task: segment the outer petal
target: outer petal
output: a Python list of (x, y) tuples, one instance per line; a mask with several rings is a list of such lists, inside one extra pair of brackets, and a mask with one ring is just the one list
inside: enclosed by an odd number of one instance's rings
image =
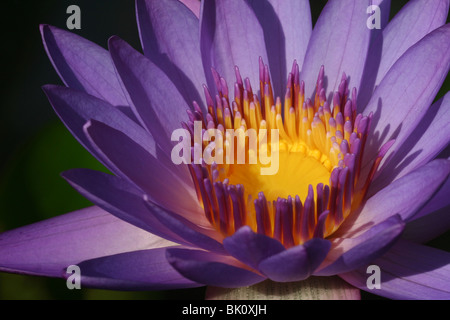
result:
[(214, 67), (219, 73), (227, 81), (230, 86), (235, 80), (235, 66), (239, 66), (241, 75), (245, 78), (248, 77), (252, 85), (258, 88), (259, 80), (259, 56), (267, 63), (267, 57), (263, 30), (251, 8), (247, 4), (239, 0), (211, 0), (202, 2), (200, 25), (200, 46), (204, 68), (210, 90), (214, 90), (215, 86), (211, 73), (211, 67)]
[(153, 216), (146, 206), (142, 198), (143, 192), (125, 180), (105, 173), (87, 169), (75, 169), (64, 172), (62, 175), (74, 188), (90, 201), (119, 218), (153, 234), (177, 243), (183, 243), (182, 239), (160, 223), (158, 219)]
[(448, 195), (450, 194), (450, 178), (447, 178), (447, 180), (439, 190), (417, 214), (413, 216), (411, 221), (406, 226), (403, 238), (416, 242), (423, 243), (431, 240), (445, 232), (450, 230), (450, 200)]
[[(411, 219), (412, 221), (426, 216), (433, 212), (438, 210), (450, 204), (450, 199), (448, 196), (450, 193), (450, 178), (448, 175), (444, 182), (440, 188), (433, 196), (428, 202), (427, 204), (422, 207), (420, 211), (415, 214)], [(442, 172), (443, 176), (446, 173)]]
[(449, 0), (414, 0), (407, 2), (402, 9), (393, 19), (371, 45), (367, 59), (367, 66), (358, 96), (358, 106), (363, 108), (368, 102), (373, 91), (380, 83), (389, 70), (393, 65), (401, 56), (408, 49), (426, 35), (435, 29), (445, 24), (448, 12), (449, 4)]
[(329, 254), (325, 260), (324, 264), (319, 268), (320, 270), (314, 273), (315, 275), (328, 276), (350, 271), (370, 262), (384, 253), (392, 246), (399, 237), (405, 225), (399, 215), (395, 215), (376, 225), (358, 237), (352, 238), (334, 238), (332, 241), (332, 246)]
[(189, 280), (181, 276), (168, 262), (166, 258), (166, 248), (156, 248), (158, 249), (141, 250), (117, 254), (84, 261), (78, 264), (81, 272), (81, 286), (94, 287), (106, 289), (125, 290), (162, 290), (186, 288), (198, 287), (203, 285)]
[(304, 280), (309, 277), (325, 258), (330, 248), (330, 241), (323, 239), (311, 239), (303, 245), (299, 245), (288, 249), (282, 252), (265, 259), (259, 264), (259, 270), (272, 280), (282, 282), (292, 282)]
[(77, 264), (84, 260), (125, 252), (136, 250), (161, 247), (173, 244), (151, 234), (119, 219), (97, 207), (91, 207), (26, 226), (0, 234), (0, 270), (11, 272), (45, 276), (62, 277), (69, 265)]
[(140, 121), (148, 130), (162, 149), (169, 155), (172, 144), (170, 138), (173, 130), (182, 128), (181, 122), (189, 120), (185, 111), (189, 106), (169, 78), (154, 64), (118, 37), (111, 37), (109, 41), (109, 48), (118, 73), (123, 81), (126, 88), (130, 95), (134, 105), (133, 110)]
[(140, 188), (151, 197), (152, 200), (176, 212), (197, 214), (201, 211), (192, 188), (184, 183), (177, 175), (165, 166), (142, 147), (121, 131), (116, 130), (98, 121), (92, 120), (85, 125), (85, 131), (93, 145), (97, 147), (97, 152), (101, 154), (117, 167), (119, 176), (126, 179)]
[[(194, 100), (202, 104), (201, 94), (203, 91), (202, 85), (206, 83), (202, 65), (199, 43), (199, 21), (191, 11), (185, 5), (178, 1), (166, 0), (153, 1), (147, 0), (138, 0), (136, 3), (136, 13), (141, 41), (144, 50), (144, 54), (162, 70), (176, 87), (186, 100), (187, 104), (191, 105)], [(200, 1), (196, 1), (192, 4), (197, 4), (197, 15), (199, 14), (200, 6)]]
[(77, 35), (55, 27), (47, 25), (41, 25), (40, 28), (42, 37), (46, 51), (54, 67), (65, 84), (70, 87), (76, 89), (81, 90), (104, 100), (116, 106), (128, 106), (127, 96), (121, 86), (120, 81), (116, 75), (112, 61), (108, 51), (93, 43)]
[(365, 63), (371, 35), (371, 30), (365, 25), (369, 16), (366, 12), (370, 1), (337, 0), (330, 0), (324, 8), (313, 30), (306, 54), (301, 74), (301, 78), (305, 81), (306, 86), (305, 90), (306, 97), (312, 97), (318, 74), (322, 64), (325, 68), (325, 74), (327, 78), (327, 92), (332, 92), (337, 91), (343, 73), (350, 77), (349, 87), (359, 87)]
[(448, 24), (430, 33), (409, 49), (405, 53), (391, 68), (375, 91), (366, 108), (364, 114), (374, 113), (370, 135), (368, 142), (369, 146), (364, 158), (365, 164), (374, 159), (379, 147), (389, 140), (395, 139), (396, 143), (388, 152), (386, 157), (396, 152), (418, 124), (427, 111), (444, 80), (450, 67), (450, 24)]
[(254, 11), (257, 18), (263, 29), (269, 65), (272, 77), (272, 85), (274, 88), (276, 96), (281, 96), (285, 93), (287, 77), (292, 68), (293, 61), (296, 60), (300, 66), (302, 65), (312, 30), (312, 25), (309, 1), (305, 0), (248, 0)]
[(207, 285), (217, 286), (231, 288), (245, 286), (249, 286), (264, 280), (265, 278), (255, 273), (245, 269), (230, 257), (215, 254), (203, 251), (182, 249), (169, 249), (167, 252), (167, 257), (170, 264), (180, 273), (187, 278), (199, 283)]
[(183, 240), (188, 242), (192, 245), (202, 249), (209, 250), (223, 254), (225, 251), (221, 243), (213, 239), (212, 237), (219, 237), (216, 231), (209, 228), (203, 228), (196, 225), (184, 218), (166, 210), (156, 205), (145, 199), (148, 208), (157, 219), (171, 230), (179, 235)]
[(281, 252), (285, 250), (283, 245), (275, 239), (253, 232), (250, 227), (244, 226), (231, 236), (225, 239), (224, 240), (224, 246), (228, 253), (248, 265), (256, 269), (261, 261), (273, 255)]
[(446, 206), (418, 219), (412, 221), (408, 223), (404, 233), (403, 238), (418, 243), (425, 243), (433, 239), (450, 230), (450, 205)]
[[(435, 300), (439, 299), (446, 300), (450, 300), (450, 253), (408, 242), (401, 240), (392, 249), (383, 256), (372, 263), (380, 267), (381, 273), (381, 278), (380, 289), (374, 290), (375, 294), (394, 299), (422, 299)], [(346, 281), (355, 286), (367, 291), (367, 277), (366, 268), (362, 267), (361, 269), (340, 275)]]
[(113, 171), (115, 171), (114, 165), (110, 163), (97, 152), (85, 135), (83, 130), (83, 126), (88, 120), (92, 119), (104, 122), (113, 128), (123, 131), (135, 141), (149, 152), (156, 156), (156, 147), (153, 138), (141, 127), (119, 110), (108, 103), (102, 100), (77, 90), (53, 85), (45, 85), (43, 89), (54, 109), (57, 114), (75, 138), (91, 153), (104, 163)]
[(369, 190), (369, 194), (375, 193), (383, 187), (395, 180), (407, 174), (416, 168), (427, 163), (446, 147), (450, 141), (450, 122), (447, 120), (450, 119), (450, 93), (447, 93), (444, 97), (431, 106), (428, 111), (418, 125), (402, 145), (394, 156), (386, 160), (384, 164), (379, 170), (383, 173), (373, 181)]
[(450, 171), (450, 160), (442, 159), (438, 159), (416, 170), (392, 183), (372, 197), (365, 203), (360, 213), (356, 213), (352, 216), (348, 217), (338, 231), (338, 235), (350, 235), (355, 236), (366, 230), (370, 227), (396, 214), (400, 214), (403, 220), (407, 221), (427, 202), (446, 179)]

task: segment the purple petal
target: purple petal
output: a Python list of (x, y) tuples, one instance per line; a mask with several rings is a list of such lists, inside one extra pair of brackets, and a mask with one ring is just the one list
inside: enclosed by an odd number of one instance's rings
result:
[(129, 106), (126, 94), (122, 88), (119, 80), (116, 75), (112, 61), (108, 51), (97, 45), (73, 33), (48, 25), (41, 25), (40, 29), (45, 49), (54, 67), (65, 84), (72, 88), (84, 91), (88, 93), (104, 100), (115, 106)]
[(292, 65), (295, 59), (301, 68), (303, 62), (309, 40), (312, 30), (312, 25), (309, 1), (305, 0), (265, 0), (261, 1), (247, 1), (251, 5), (259, 22), (263, 29), (269, 65), (272, 77), (272, 84), (274, 88), (274, 95), (281, 96), (285, 92), (287, 77), (292, 68)]
[(143, 198), (143, 192), (123, 179), (102, 172), (86, 169), (74, 169), (64, 172), (62, 175), (78, 192), (98, 206), (123, 220), (158, 236), (174, 242), (185, 244), (182, 239), (169, 229), (159, 222), (146, 207)]
[(407, 224), (403, 237), (408, 240), (418, 243), (425, 243), (432, 240), (450, 230), (450, 205), (446, 206), (433, 212), (427, 215), (412, 221)]
[(181, 122), (189, 120), (185, 111), (190, 108), (175, 86), (160, 69), (149, 60), (131, 47), (124, 41), (117, 37), (111, 37), (109, 41), (110, 52), (119, 75), (123, 81), (126, 88), (130, 95), (134, 105), (132, 107), (141, 123), (145, 126), (155, 139), (159, 146), (168, 154), (170, 154), (172, 144), (170, 140), (173, 130), (182, 128)]
[(302, 244), (306, 249), (308, 256), (310, 268), (310, 273), (312, 274), (323, 262), (331, 248), (331, 242), (326, 239), (314, 238)]
[(395, 155), (386, 160), (380, 170), (383, 173), (373, 181), (369, 190), (369, 194), (373, 194), (393, 181), (407, 174), (416, 168), (427, 163), (434, 158), (447, 146), (450, 140), (450, 124), (448, 120), (450, 117), (450, 93), (447, 93), (444, 97), (431, 106), (419, 124), (401, 146)]
[(395, 215), (374, 226), (361, 235), (353, 238), (337, 238), (333, 239), (330, 252), (325, 261), (324, 265), (319, 268), (321, 269), (313, 274), (317, 275), (326, 276), (338, 274), (356, 269), (365, 264), (369, 263), (386, 252), (395, 242), (401, 234), (405, 225), (399, 215)]
[(374, 113), (371, 129), (368, 149), (365, 153), (364, 162), (366, 164), (375, 158), (378, 148), (391, 139), (395, 139), (395, 144), (386, 155), (396, 152), (418, 124), (427, 111), (444, 80), (450, 67), (450, 24), (448, 24), (432, 32), (410, 48), (405, 53), (392, 67), (383, 79), (370, 100), (364, 112), (365, 114)]
[(117, 168), (117, 175), (126, 179), (137, 186), (150, 196), (152, 200), (175, 212), (191, 213), (195, 215), (202, 211), (197, 201), (195, 191), (191, 186), (186, 184), (177, 174), (168, 168), (140, 145), (124, 133), (118, 130), (112, 128), (101, 122), (93, 120), (85, 124), (85, 131), (91, 141), (93, 146), (97, 147), (97, 152), (102, 155)]
[(11, 272), (45, 276), (62, 277), (65, 269), (70, 265), (77, 264), (84, 260), (135, 250), (162, 247), (173, 244), (170, 241), (164, 240), (119, 219), (97, 207), (91, 207), (9, 231), (0, 234), (0, 270)]
[(450, 229), (450, 215), (448, 214), (450, 211), (450, 199), (448, 195), (450, 194), (450, 177), (446, 181), (436, 193), (420, 211), (412, 217), (411, 221), (406, 226), (403, 238), (416, 242), (422, 243), (427, 242), (442, 234)]
[(249, 78), (252, 86), (258, 87), (259, 81), (259, 57), (261, 57), (266, 64), (268, 62), (264, 38), (264, 33), (261, 26), (252, 10), (247, 3), (239, 0), (220, 1), (216, 0), (202, 1), (201, 17), (200, 20), (200, 46), (205, 73), (208, 81), (209, 89), (213, 91), (215, 87), (211, 72), (211, 67), (214, 67), (221, 76), (231, 85), (235, 80), (235, 66), (239, 67), (241, 75), (245, 78)]
[(448, 12), (449, 0), (414, 0), (408, 2), (393, 19), (376, 39), (371, 44), (367, 59), (368, 63), (360, 89), (358, 99), (358, 106), (363, 107), (366, 105), (370, 98), (374, 89), (379, 85), (381, 81), (396, 61), (413, 45), (426, 35), (435, 29), (445, 24)]
[(240, 267), (229, 257), (208, 252), (195, 250), (179, 249), (167, 249), (167, 258), (170, 264), (180, 273), (187, 278), (193, 281), (207, 285), (224, 287), (229, 288), (253, 285), (266, 279), (255, 273)]
[(252, 267), (257, 269), (259, 263), (266, 258), (285, 250), (283, 245), (275, 239), (253, 232), (249, 226), (245, 226), (241, 228), (231, 236), (224, 239), (224, 246), (228, 253), (239, 260)]
[(327, 79), (327, 92), (334, 92), (338, 89), (343, 73), (350, 77), (349, 82), (350, 88), (354, 87), (359, 88), (361, 78), (366, 60), (366, 56), (372, 31), (366, 26), (366, 22), (369, 16), (366, 12), (369, 2), (365, 1), (339, 0), (330, 0), (324, 8), (313, 30), (304, 61), (301, 76), (306, 85), (305, 90), (306, 97), (312, 97), (319, 71), (322, 65), (325, 67), (325, 72)]
[(407, 175), (395, 181), (367, 200), (360, 213), (350, 216), (339, 229), (339, 234), (351, 234), (355, 236), (366, 230), (367, 228), (384, 220), (395, 214), (399, 214), (404, 221), (409, 221), (414, 214), (427, 202), (446, 179), (450, 171), (450, 161), (445, 159), (439, 159), (431, 162), (426, 165), (419, 168)]
[(201, 284), (191, 281), (181, 276), (168, 262), (166, 258), (166, 248), (156, 248), (158, 249), (141, 250), (102, 257), (84, 261), (78, 264), (81, 272), (81, 277), (80, 281), (81, 287), (89, 287), (118, 290), (162, 290), (186, 288), (190, 288), (202, 286)]
[(91, 144), (84, 134), (83, 127), (86, 122), (91, 119), (101, 121), (116, 129), (120, 130), (124, 132), (145, 149), (152, 154), (156, 155), (156, 147), (153, 138), (141, 127), (119, 110), (106, 102), (80, 91), (64, 87), (52, 85), (47, 85), (42, 88), (57, 114), (72, 134), (89, 152), (95, 156), (111, 170), (115, 171), (114, 166), (100, 155)]
[[(203, 89), (202, 85), (206, 83), (201, 59), (199, 43), (199, 20), (184, 4), (178, 1), (168, 0), (150, 1), (138, 0), (136, 4), (137, 17), (140, 36), (145, 55), (163, 71), (183, 96), (187, 103), (191, 105), (194, 100), (202, 105), (202, 98)], [(200, 6), (200, 1), (195, 1), (198, 10), (197, 15), (199, 14)]]
[[(434, 195), (428, 202), (428, 203), (423, 206), (420, 211), (415, 214), (410, 220), (415, 220), (426, 216), (431, 213), (444, 207), (450, 204), (450, 199), (448, 196), (450, 193), (450, 179), (447, 173), (447, 177), (444, 182), (439, 189)], [(439, 160), (442, 161), (450, 161), (450, 160)], [(441, 174), (445, 176), (445, 172)]]
[(258, 267), (266, 276), (272, 280), (280, 282), (291, 282), (304, 280), (309, 277), (325, 258), (330, 248), (330, 241), (316, 238), (310, 240), (303, 245), (292, 247), (280, 253), (271, 256), (262, 261), (261, 262)]
[(225, 251), (221, 243), (212, 238), (214, 237), (219, 237), (218, 232), (210, 228), (201, 227), (192, 223), (192, 222), (185, 218), (172, 212), (165, 210), (146, 199), (146, 204), (151, 213), (162, 223), (186, 242), (199, 248), (224, 254)]
[[(400, 240), (392, 249), (380, 258), (372, 262), (379, 267), (381, 271), (381, 278), (380, 289), (372, 290), (375, 294), (393, 299), (416, 299), (439, 300), (450, 300), (450, 253), (436, 249)], [(368, 276), (365, 266), (357, 270), (339, 275), (345, 280), (351, 284), (363, 290), (369, 291), (366, 284)]]

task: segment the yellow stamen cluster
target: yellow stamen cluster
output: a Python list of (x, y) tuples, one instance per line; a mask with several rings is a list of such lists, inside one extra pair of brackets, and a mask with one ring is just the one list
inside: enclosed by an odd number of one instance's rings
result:
[[(205, 86), (205, 91), (208, 113), (204, 118), (198, 106), (196, 114), (191, 114), (190, 128), (195, 120), (201, 120), (205, 130), (218, 129), (225, 137), (220, 144), (216, 139), (214, 153), (225, 160), (190, 167), (199, 199), (211, 224), (225, 235), (231, 235), (243, 225), (248, 225), (255, 231), (278, 239), (287, 247), (303, 243), (313, 237), (326, 237), (335, 231), (350, 213), (353, 200), (361, 201), (366, 190), (355, 190), (361, 166), (362, 155), (371, 118), (356, 114), (356, 89), (351, 92), (351, 100), (347, 87), (347, 79), (344, 74), (338, 91), (333, 94), (332, 109), (327, 101), (323, 86), (324, 68), (320, 70), (313, 100), (305, 98), (305, 84), (299, 81), (299, 68), (295, 61), (288, 79), (284, 101), (274, 97), (268, 69), (260, 59), (260, 72), (259, 95), (254, 94), (249, 79), (243, 81), (237, 68), (233, 101), (229, 96), (226, 81), (213, 71), (218, 92), (214, 100)], [(262, 161), (251, 161), (270, 149), (270, 155), (279, 152), (279, 170), (273, 175), (262, 175), (259, 170), (268, 165)], [(228, 130), (257, 131), (258, 149), (251, 149), (250, 135), (238, 136), (244, 143), (232, 144), (234, 137), (226, 134)], [(238, 163), (236, 154), (245, 151), (247, 163)], [(271, 139), (274, 134), (275, 129), (279, 139), (275, 142)], [(210, 144), (203, 141), (203, 148), (207, 149)], [(226, 157), (233, 148), (233, 158)]]

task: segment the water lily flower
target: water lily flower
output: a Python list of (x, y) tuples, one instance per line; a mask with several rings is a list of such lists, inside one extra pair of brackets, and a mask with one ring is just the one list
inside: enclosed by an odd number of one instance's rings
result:
[[(450, 67), (450, 24), (445, 24), (449, 7), (449, 0), (411, 0), (388, 22), (390, 1), (329, 0), (313, 28), (308, 0), (220, 1), (136, 0), (136, 13), (144, 55), (116, 36), (109, 39), (108, 51), (74, 34), (46, 24), (40, 27), (45, 48), (54, 66), (66, 86), (46, 85), (43, 89), (55, 111), (76, 139), (113, 173), (73, 168), (62, 176), (95, 206), (0, 234), (0, 271), (55, 277), (67, 277), (66, 268), (72, 264), (80, 267), (83, 287), (132, 290), (155, 290), (209, 286), (232, 288), (250, 286), (268, 279), (277, 282), (298, 282), (313, 276), (339, 276), (353, 286), (367, 291), (367, 265), (377, 265), (381, 271), (381, 288), (371, 292), (390, 298), (450, 299), (450, 254), (421, 244), (449, 230), (449, 159), (438, 155), (449, 145), (450, 94), (433, 103)], [(199, 121), (205, 129), (275, 129), (279, 134), (279, 144), (266, 143), (266, 147), (279, 154), (279, 170), (273, 175), (260, 175), (263, 164), (211, 163), (204, 161), (175, 164), (171, 156), (177, 141), (171, 135), (177, 128), (193, 134)], [(368, 27), (372, 4), (380, 8), (380, 29)], [(188, 141), (192, 151), (203, 143), (193, 139)], [(224, 154), (231, 147), (225, 143), (215, 152)]]

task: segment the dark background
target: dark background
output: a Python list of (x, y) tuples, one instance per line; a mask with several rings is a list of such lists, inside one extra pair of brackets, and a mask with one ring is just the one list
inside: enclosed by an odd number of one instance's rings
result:
[[(67, 10), (68, 5), (77, 4), (81, 9), (81, 29), (74, 32), (106, 48), (108, 38), (113, 35), (118, 35), (137, 49), (141, 49), (135, 19), (134, 0), (83, 0), (57, 0), (35, 1), (27, 0), (2, 3), (2, 19), (1, 79), (2, 101), (0, 111), (0, 232), (18, 227), (92, 205), (69, 186), (60, 176), (60, 172), (73, 168), (82, 167), (103, 170), (100, 164), (86, 151), (79, 145), (56, 117), (41, 88), (45, 84), (62, 84), (46, 55), (40, 38), (39, 23), (45, 23), (66, 29)], [(204, 288), (182, 290), (151, 292), (123, 292), (88, 289), (76, 290), (67, 290), (64, 280), (0, 273), (0, 299), (113, 299), (204, 299)], [(429, 244), (449, 251), (449, 232)], [(314, 22), (326, 2), (322, 0), (315, 0), (311, 2)], [(391, 18), (407, 0), (392, 0)], [(438, 98), (450, 89), (448, 76)], [(362, 293), (364, 299), (377, 299), (377, 297), (367, 293)]]

